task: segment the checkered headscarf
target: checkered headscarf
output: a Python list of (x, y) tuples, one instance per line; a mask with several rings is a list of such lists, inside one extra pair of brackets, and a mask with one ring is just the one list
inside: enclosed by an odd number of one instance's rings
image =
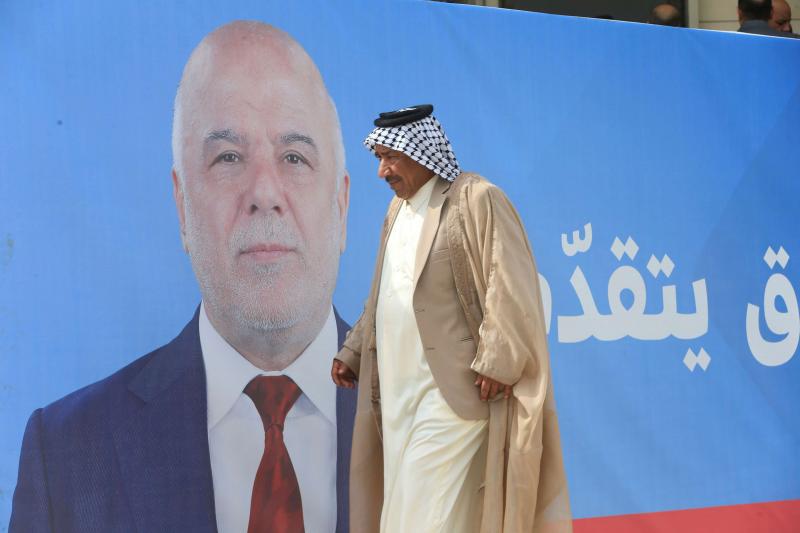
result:
[(376, 127), (367, 137), (364, 141), (364, 145), (374, 153), (376, 144), (401, 152), (449, 182), (453, 182), (460, 172), (459, 165), (450, 143), (439, 121), (434, 116), (430, 115), (415, 121), (391, 127)]

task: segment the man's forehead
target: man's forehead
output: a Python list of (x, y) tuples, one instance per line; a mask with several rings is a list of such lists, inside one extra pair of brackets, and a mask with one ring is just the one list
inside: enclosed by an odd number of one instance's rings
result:
[(777, 2), (773, 4), (773, 9), (775, 13), (776, 17), (780, 16), (789, 18), (788, 17), (790, 13), (790, 7), (788, 3)]
[[(327, 100), (323, 86), (314, 79), (292, 70), (251, 69), (241, 66), (235, 67), (209, 68), (186, 89), (185, 118), (199, 126), (220, 129), (230, 127), (226, 122), (259, 120), (269, 118), (269, 122), (288, 122), (286, 127), (306, 129), (318, 124), (327, 124), (330, 120)], [(197, 124), (198, 120), (209, 124)]]
[(259, 56), (234, 60), (217, 57), (210, 60), (198, 70), (197, 75), (190, 78), (189, 82), (199, 97), (205, 94), (217, 94), (226, 98), (233, 98), (239, 95), (268, 96), (274, 93), (304, 93), (304, 99), (312, 99), (318, 82), (308, 74), (305, 65), (292, 64), (279, 60), (274, 61), (266, 56)]
[(386, 146), (380, 144), (376, 144), (374, 148), (375, 152), (379, 155), (405, 155), (403, 152), (395, 150)]
[(234, 96), (240, 91), (256, 92), (261, 91), (271, 92), (284, 90), (310, 93), (323, 83), (313, 62), (299, 45), (287, 35), (272, 28), (266, 30), (252, 31), (246, 25), (220, 29), (206, 37), (192, 54), (186, 66), (181, 85), (186, 92), (198, 97), (211, 92)]

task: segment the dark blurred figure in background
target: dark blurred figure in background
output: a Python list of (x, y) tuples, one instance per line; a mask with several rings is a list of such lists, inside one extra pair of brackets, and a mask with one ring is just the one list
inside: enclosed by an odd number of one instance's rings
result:
[(772, 17), (773, 11), (773, 5), (771, 0), (738, 0), (738, 17), (741, 25), (738, 31), (743, 33), (747, 33), (781, 37), (790, 37), (797, 38), (798, 36), (791, 33), (777, 30), (770, 26), (769, 21)]
[(658, 3), (652, 10), (647, 23), (652, 24), (677, 27), (683, 27), (683, 19), (679, 10), (673, 5), (669, 3)]
[(793, 31), (791, 23), (792, 15), (790, 6), (786, 0), (773, 0), (773, 7), (772, 16), (768, 22), (773, 29), (783, 32), (792, 33)]

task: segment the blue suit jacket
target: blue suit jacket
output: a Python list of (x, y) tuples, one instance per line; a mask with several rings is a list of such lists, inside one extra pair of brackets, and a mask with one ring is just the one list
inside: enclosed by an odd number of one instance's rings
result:
[[(17, 486), (14, 495), (9, 532), (142, 532), (183, 531), (196, 533), (217, 531), (207, 429), (206, 381), (198, 330), (198, 312), (172, 342), (137, 360), (104, 380), (77, 391), (46, 407), (35, 411), (29, 419), (23, 440)], [(337, 533), (348, 533), (348, 481), (351, 441), (356, 401), (355, 391), (338, 388), (336, 403), (338, 441), (337, 474)], [(340, 347), (349, 326), (336, 314)]]

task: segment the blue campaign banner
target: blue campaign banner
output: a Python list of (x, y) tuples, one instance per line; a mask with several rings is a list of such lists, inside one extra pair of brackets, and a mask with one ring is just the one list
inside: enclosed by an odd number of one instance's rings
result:
[(581, 518), (800, 500), (800, 379), (798, 291), (800, 287), (800, 188), (796, 160), (800, 132), (800, 41), (424, 2), (237, 1), (233, 2), (86, 2), (65, 3), (12, 2), (3, 7), (0, 22), (0, 136), (0, 529), (8, 523), (23, 431), (30, 412), (110, 373), (176, 336), (199, 302), (199, 291), (180, 241), (170, 178), (172, 104), (183, 67), (193, 47), (211, 30), (234, 19), (258, 19), (284, 29), (302, 44), (319, 67), (339, 111), (351, 183), (347, 249), (342, 258), (334, 303), (346, 321), (355, 322), (367, 293), (390, 189), (376, 177), (377, 162), (361, 144), (378, 112), (430, 101), (449, 136), (463, 168), (481, 173), (504, 189), (524, 220), (541, 274), (554, 381), (573, 516)]

